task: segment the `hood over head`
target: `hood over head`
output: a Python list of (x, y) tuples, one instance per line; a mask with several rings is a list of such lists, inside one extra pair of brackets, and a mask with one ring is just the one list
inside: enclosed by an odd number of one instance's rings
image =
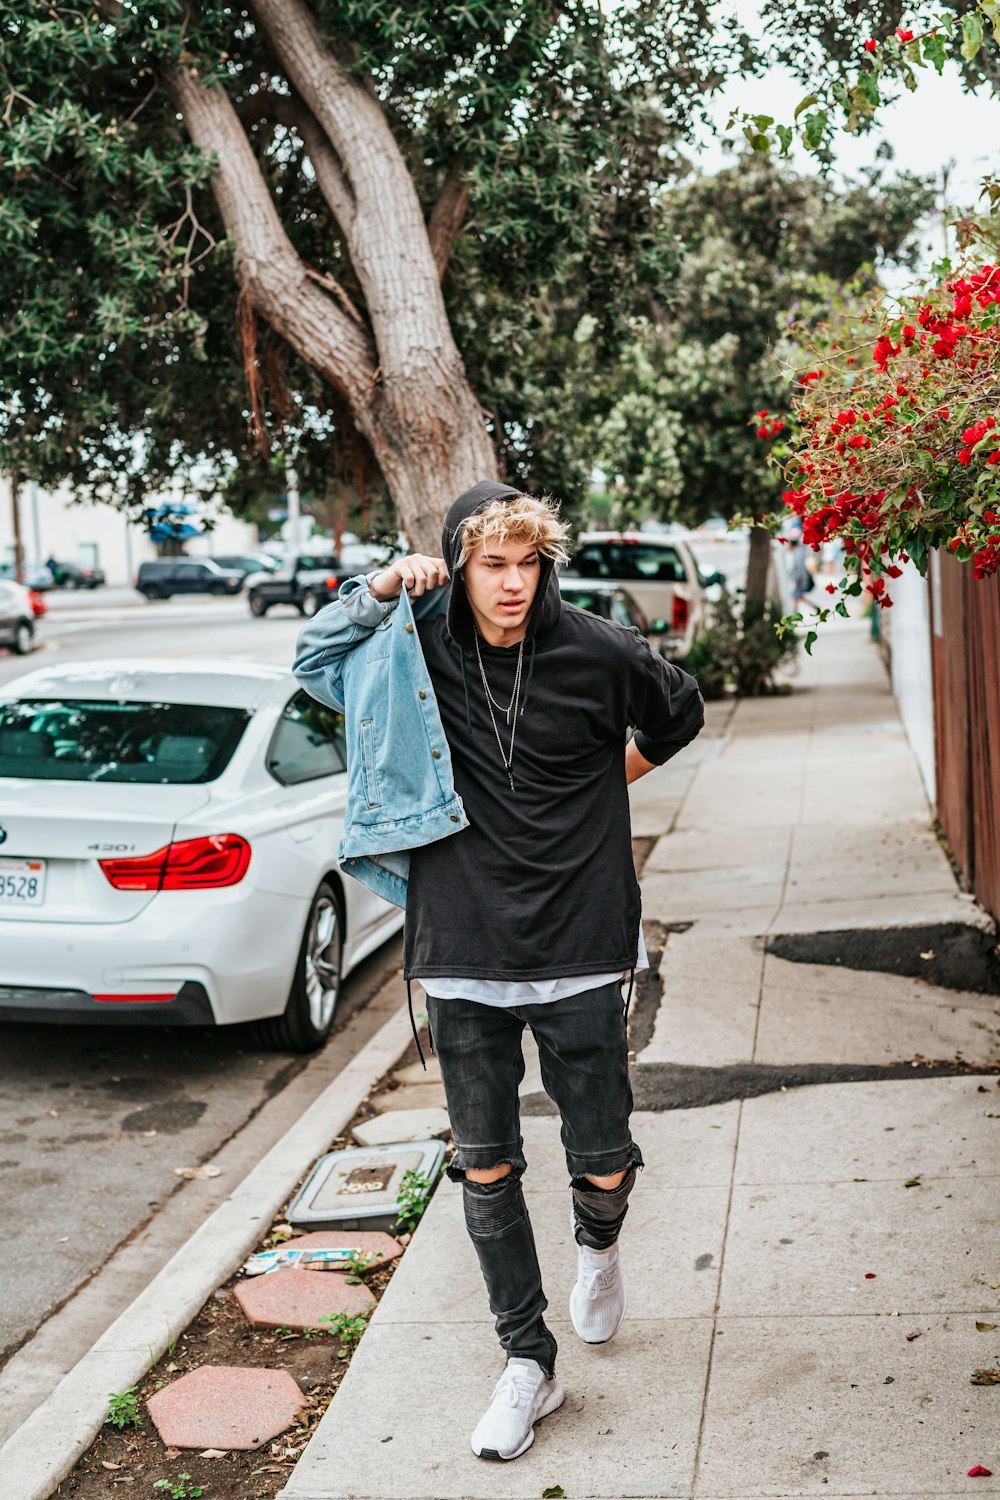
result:
[[(475, 638), (475, 625), (458, 562), (462, 549), (462, 535), (466, 521), (496, 499), (513, 501), (521, 497), (522, 491), (495, 481), (480, 481), (460, 495), (453, 503), (446, 514), (442, 535), (442, 553), (451, 577), (447, 622), (449, 633), (464, 648), (472, 646)], [(541, 556), (538, 587), (528, 616), (526, 638), (530, 641), (553, 626), (558, 620), (561, 610), (561, 600), (553, 559)]]

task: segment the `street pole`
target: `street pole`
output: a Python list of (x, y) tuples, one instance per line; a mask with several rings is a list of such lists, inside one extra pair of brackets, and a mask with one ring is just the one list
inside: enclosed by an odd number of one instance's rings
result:
[(286, 483), (288, 523), (288, 533), (293, 547), (297, 552), (301, 541), (300, 533), (301, 525), (301, 505), (296, 471), (291, 461), (286, 464)]
[(10, 477), (14, 555), (14, 578), (16, 582), (24, 584), (24, 556), (21, 530), (19, 494), (20, 488), (20, 477), (15, 471)]
[(31, 504), (34, 548), (34, 559), (37, 566), (43, 563), (42, 555), (38, 497), (38, 483), (30, 480), (29, 487)]

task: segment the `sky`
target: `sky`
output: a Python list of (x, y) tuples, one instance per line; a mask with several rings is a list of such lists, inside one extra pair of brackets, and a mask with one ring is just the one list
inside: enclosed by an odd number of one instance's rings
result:
[[(948, 183), (949, 217), (977, 207), (982, 178), (990, 172), (1000, 172), (1000, 100), (983, 87), (976, 95), (963, 92), (956, 67), (949, 63), (940, 78), (930, 67), (920, 74), (920, 88), (879, 111), (879, 129), (863, 139), (840, 133), (835, 144), (839, 170), (861, 180), (876, 163), (875, 154), (880, 143), (887, 140), (895, 152), (888, 169), (941, 177), (942, 169), (951, 166)], [(761, 78), (732, 79), (714, 100), (712, 114), (722, 136), (731, 108), (772, 115), (779, 123), (791, 123), (794, 110), (806, 91), (785, 69), (775, 68)], [(731, 162), (718, 141), (705, 134), (696, 158), (699, 169), (710, 173)], [(943, 225), (940, 217), (927, 223), (922, 238), (928, 264), (943, 251)], [(738, 0), (735, 10), (751, 35), (760, 33), (755, 6), (747, 0)], [(816, 170), (814, 161), (796, 145), (791, 158), (793, 166), (802, 171)]]

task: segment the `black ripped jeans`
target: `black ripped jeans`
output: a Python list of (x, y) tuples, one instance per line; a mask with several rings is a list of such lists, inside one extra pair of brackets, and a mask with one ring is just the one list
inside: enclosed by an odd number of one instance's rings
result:
[[(547, 1306), (532, 1231), (520, 1179), (526, 1167), (519, 1121), (518, 1089), (524, 1074), (521, 1034), (529, 1027), (538, 1045), (543, 1085), (561, 1113), (562, 1137), (570, 1177), (577, 1241), (601, 1250), (616, 1242), (642, 1157), (628, 1130), (633, 1098), (628, 1074), (626, 1026), (620, 986), (614, 983), (547, 1003), (504, 1008), (458, 999), (428, 998), (430, 1027), (440, 1061), (456, 1152), (448, 1174), (463, 1185), (466, 1225), (478, 1254), (500, 1342), (507, 1355), (535, 1359), (551, 1378), (558, 1348), (542, 1317)], [(493, 1183), (474, 1183), (465, 1178), (466, 1169), (489, 1169), (509, 1163), (511, 1173)], [(599, 1189), (586, 1175), (607, 1176), (627, 1173), (617, 1189)]]

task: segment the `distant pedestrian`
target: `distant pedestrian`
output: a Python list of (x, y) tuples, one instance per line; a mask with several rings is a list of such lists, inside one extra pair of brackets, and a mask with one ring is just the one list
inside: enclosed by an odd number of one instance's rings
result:
[(568, 530), (553, 506), (496, 483), (480, 483), (457, 499), (445, 519), (442, 557), (407, 556), (367, 578), (350, 580), (301, 635), (295, 673), (310, 693), (346, 714), (350, 785), (362, 788), (357, 841), (348, 827), (345, 868), (387, 892), (406, 870), (404, 974), (423, 983), (457, 1149), (448, 1174), (462, 1184), (467, 1228), (478, 1255), (506, 1365), (471, 1444), (482, 1459), (514, 1459), (532, 1444), (534, 1422), (562, 1405), (565, 1391), (555, 1378), (556, 1340), (543, 1319), (547, 1303), (520, 1179), (526, 1168), (519, 1118), (523, 1031), (528, 1026), (538, 1043), (544, 1087), (561, 1113), (579, 1266), (569, 1310), (574, 1330), (586, 1343), (607, 1343), (621, 1325), (627, 1298), (617, 1242), (642, 1155), (631, 1137), (626, 1002), (620, 988), (644, 962), (639, 888), (632, 861), (627, 785), (679, 752), (703, 727), (703, 703), (693, 678), (655, 654), (641, 634), (563, 603), (554, 571)]
[(789, 574), (793, 598), (793, 608), (799, 611), (808, 601), (807, 597), (815, 588), (815, 578), (807, 564), (804, 545), (797, 537), (793, 537), (788, 543), (789, 564)]

